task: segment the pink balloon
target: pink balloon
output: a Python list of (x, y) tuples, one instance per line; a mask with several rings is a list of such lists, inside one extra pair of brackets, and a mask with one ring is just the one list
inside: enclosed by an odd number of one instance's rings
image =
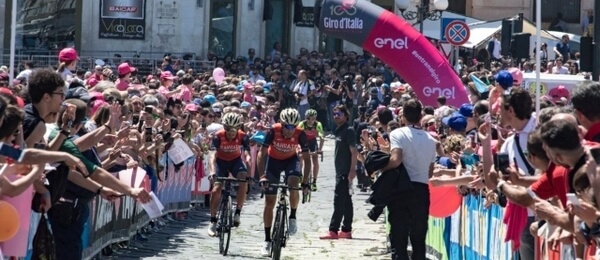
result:
[(434, 187), (430, 182), (429, 186), (430, 194), (430, 200), (429, 215), (433, 217), (439, 218), (443, 218), (447, 217), (451, 215), (461, 206), (462, 202), (462, 197), (457, 191), (456, 186), (442, 186)]
[(223, 80), (225, 76), (225, 73), (223, 69), (219, 67), (218, 67), (213, 70), (213, 75), (212, 73), (213, 79), (217, 82), (215, 83), (220, 84)]

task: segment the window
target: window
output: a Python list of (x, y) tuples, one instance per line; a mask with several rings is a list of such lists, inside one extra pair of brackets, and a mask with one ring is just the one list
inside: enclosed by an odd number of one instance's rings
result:
[(235, 34), (237, 5), (235, 0), (211, 0), (210, 18), (209, 41), (209, 51), (213, 51), (216, 56), (221, 57), (228, 55), (235, 55)]
[[(563, 20), (568, 23), (573, 23), (580, 24), (581, 14), (580, 12), (581, 8), (581, 0), (563, 0), (559, 1), (553, 0), (541, 0), (542, 8), (541, 12), (542, 14), (542, 22), (546, 22), (550, 23), (554, 20), (559, 12), (563, 14)], [(538, 1), (533, 1), (532, 16), (535, 22), (536, 8), (536, 2)]]
[(319, 33), (320, 37), (319, 48), (319, 52), (335, 52), (342, 51), (342, 40), (338, 38), (324, 34), (325, 33)]

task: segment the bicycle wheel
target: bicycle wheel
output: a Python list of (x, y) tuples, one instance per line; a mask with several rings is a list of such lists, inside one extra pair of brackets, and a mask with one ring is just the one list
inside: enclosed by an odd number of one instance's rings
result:
[(230, 242), (231, 234), (231, 228), (233, 225), (233, 213), (232, 202), (232, 198), (229, 198), (226, 206), (228, 210), (227, 211), (226, 220), (226, 224), (224, 228), (225, 243), (224, 245), (223, 256), (226, 256), (228, 251)]
[(219, 253), (223, 254), (225, 245), (225, 232), (227, 224), (227, 215), (229, 210), (227, 206), (228, 204), (229, 199), (230, 198), (226, 197), (222, 199), (219, 210), (218, 224), (217, 231), (219, 234)]
[(284, 235), (285, 237), (285, 214), (282, 214), (282, 210), (278, 209), (277, 211), (276, 222), (274, 226), (275, 228), (273, 232), (272, 245), (272, 259), (275, 260), (279, 260), (281, 255), (281, 251), (283, 244), (285, 240)]

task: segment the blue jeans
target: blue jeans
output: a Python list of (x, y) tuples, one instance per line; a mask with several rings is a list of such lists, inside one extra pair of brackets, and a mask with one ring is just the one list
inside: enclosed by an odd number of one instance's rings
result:
[(327, 108), (327, 122), (325, 122), (327, 127), (328, 127), (329, 131), (333, 133), (335, 131), (335, 127), (333, 115), (333, 112), (334, 108), (340, 103), (337, 101), (335, 102), (328, 103)]
[(303, 105), (298, 105), (297, 108), (299, 114), (302, 121), (305, 120), (305, 115), (307, 110), (310, 109), (310, 105), (309, 104), (305, 104)]

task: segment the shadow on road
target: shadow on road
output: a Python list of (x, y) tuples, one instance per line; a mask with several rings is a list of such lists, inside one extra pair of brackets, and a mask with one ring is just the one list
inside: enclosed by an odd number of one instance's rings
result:
[[(207, 237), (205, 233), (199, 234), (196, 232), (206, 232), (202, 226), (206, 227), (210, 221), (209, 212), (209, 208), (199, 206), (189, 210), (187, 217), (183, 220), (177, 220), (169, 222), (157, 232), (152, 233), (147, 235), (148, 241), (140, 241), (133, 238), (126, 247), (115, 250), (111, 256), (101, 256), (95, 259), (139, 259), (149, 257), (162, 257), (167, 258), (169, 254), (179, 252), (183, 248), (193, 246), (183, 242), (186, 237), (194, 237), (195, 239), (210, 240), (210, 243), (218, 243), (216, 238)], [(260, 189), (255, 186), (245, 200), (249, 201), (260, 200)], [(228, 256), (246, 259), (262, 259), (251, 256), (236, 254), (228, 254)], [(202, 252), (199, 248), (198, 254), (201, 258)]]

